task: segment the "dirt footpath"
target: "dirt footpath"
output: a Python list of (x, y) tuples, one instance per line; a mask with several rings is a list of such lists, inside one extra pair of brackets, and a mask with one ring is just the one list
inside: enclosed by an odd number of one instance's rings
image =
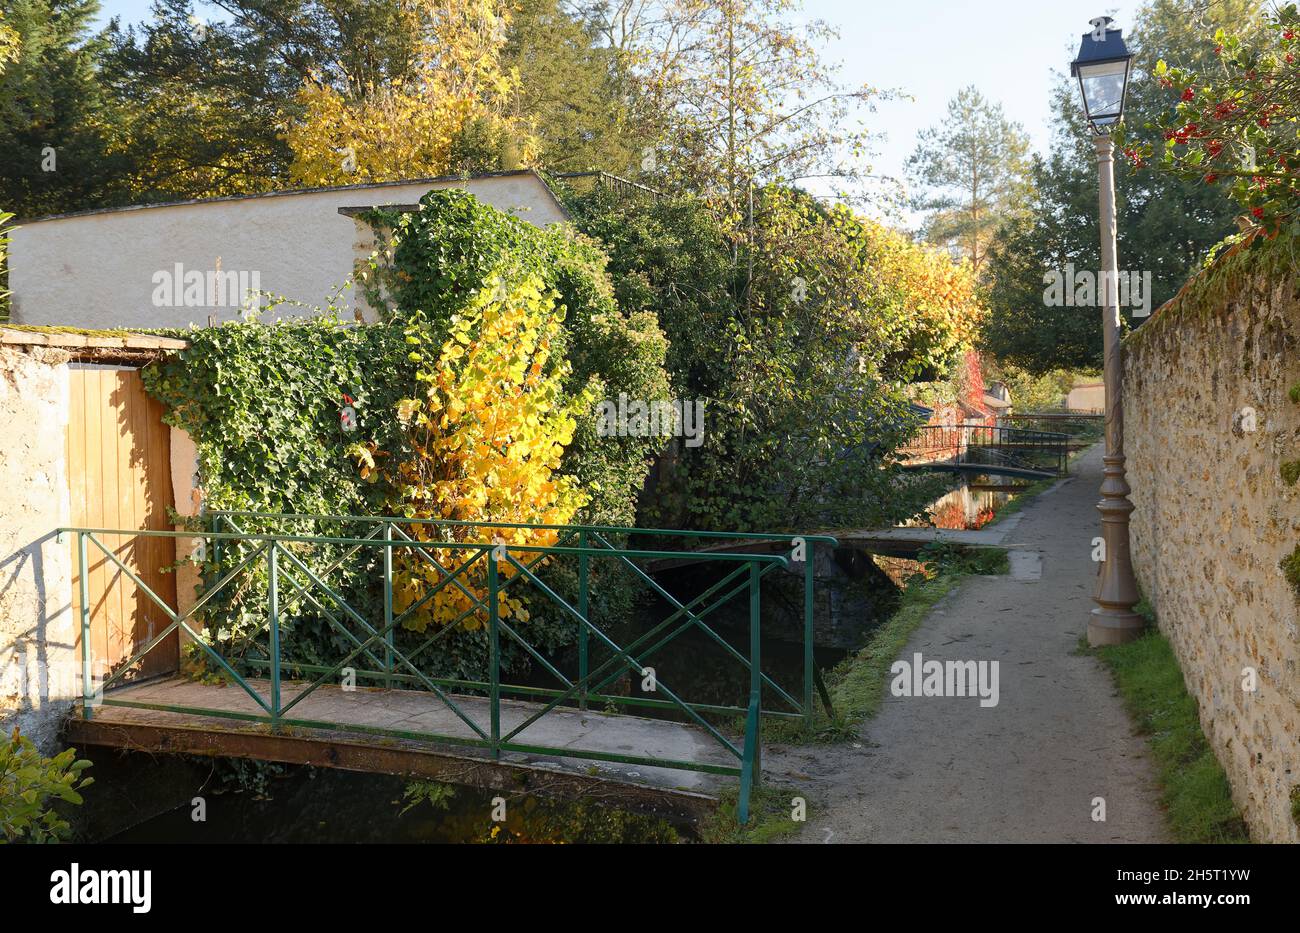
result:
[[(1170, 842), (1160, 811), (1154, 768), (1099, 660), (1076, 653), (1079, 636), (1085, 632), (1098, 565), (1091, 560), (1092, 539), (1099, 534), (1098, 497), (1102, 466), (1100, 446), (1075, 462), (1073, 475), (1027, 505), (1001, 543), (1012, 549), (1012, 575), (969, 578), (933, 608), (914, 634), (902, 657), (909, 660), (919, 651), (925, 661), (999, 661), (997, 705), (982, 706), (979, 696), (887, 696), (879, 714), (863, 726), (858, 741), (835, 746), (775, 747), (764, 751), (767, 779), (807, 789), (808, 822), (798, 842)], [(1094, 820), (1095, 798), (1105, 798), (1105, 821)]]

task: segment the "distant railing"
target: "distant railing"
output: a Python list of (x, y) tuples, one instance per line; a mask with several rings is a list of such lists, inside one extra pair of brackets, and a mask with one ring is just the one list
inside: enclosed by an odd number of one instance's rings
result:
[(967, 448), (969, 435), (966, 425), (924, 425), (919, 427), (913, 439), (898, 449), (898, 454), (906, 459), (917, 460), (943, 460), (957, 457)]
[[(740, 776), (740, 819), (747, 821), (751, 794), (761, 772), (761, 717), (813, 718), (813, 553), (817, 544), (836, 546), (834, 537), (638, 529), (609, 526), (557, 526), (405, 519), (398, 517), (288, 515), (252, 512), (213, 512), (204, 531), (147, 531), (92, 528), (59, 529), (75, 536), (81, 593), (83, 717), (91, 720), (95, 704), (154, 709), (264, 722), (276, 729), (285, 726), (347, 730), (356, 724), (300, 718), (293, 710), (322, 685), (340, 680), (346, 667), (356, 679), (430, 692), (472, 731), (471, 737), (365, 726), (365, 733), (483, 747), (496, 759), (505, 751), (602, 760)], [(519, 734), (564, 703), (586, 709), (591, 701), (614, 707), (636, 705), (679, 711), (736, 760), (730, 765), (524, 742)], [(144, 656), (182, 629), (216, 669), (250, 696), (261, 712), (251, 713), (140, 703), (101, 692), (124, 678)], [(744, 707), (689, 702), (657, 678), (655, 692), (666, 699), (620, 696), (603, 692), (628, 671), (643, 677), (646, 658), (692, 627), (701, 631), (748, 671), (748, 694)], [(97, 687), (92, 677), (88, 574), (90, 548), (97, 549), (172, 621)], [(767, 574), (802, 562), (804, 590), (804, 679), (802, 697), (792, 695), (761, 669), (761, 582)], [(171, 537), (203, 541), (207, 585), (190, 608), (179, 614), (142, 582), (101, 538)], [(703, 559), (720, 564), (719, 579), (688, 602), (673, 597), (635, 562), (697, 553), (616, 546), (611, 539), (638, 535), (773, 542), (781, 554), (707, 552)], [(617, 562), (674, 608), (669, 616), (623, 646), (591, 617), (590, 569), (592, 560)], [(500, 612), (501, 598), (511, 589), (525, 589), (559, 607), (576, 625), (579, 667), (576, 679), (565, 676), (526, 635), (526, 626)], [(265, 619), (241, 641), (258, 649), (232, 657), (196, 621), (196, 616), (236, 583), (248, 587), (256, 568), (265, 568)], [(489, 643), (487, 667), (480, 679), (429, 676), (415, 658), (459, 628), (474, 630), (485, 626)], [(371, 566), (352, 559), (362, 552), (378, 553), (383, 618), (368, 618), (326, 579), (345, 565)], [(297, 631), (293, 611), (306, 606), (349, 646), (337, 663), (305, 664), (289, 649)], [(415, 613), (449, 587), (458, 591), (467, 607), (414, 647), (400, 646), (394, 634)], [(742, 592), (749, 594), (748, 652), (733, 647), (704, 620)], [(502, 641), (514, 641), (561, 686), (553, 689), (503, 680)], [(433, 586), (401, 612), (395, 607), (394, 557), (427, 562)], [(243, 531), (241, 523), (254, 521), (265, 526), (319, 521), (353, 523), (369, 530), (354, 537)], [(576, 559), (578, 582), (575, 606), (539, 577), (541, 565), (559, 558)], [(545, 704), (515, 728), (502, 732), (501, 701), (504, 694), (527, 697)], [(490, 540), (493, 529), (547, 530), (557, 537), (552, 545), (503, 544)], [(704, 715), (743, 715), (743, 737), (733, 742)], [(453, 692), (488, 697), (488, 722), (476, 722)], [(483, 540), (463, 541), (428, 539), (451, 529), (478, 529)], [(314, 678), (289, 701), (282, 695), (286, 676), (305, 674)], [(324, 545), (340, 555), (327, 564), (313, 566), (311, 547)], [(267, 672), (271, 681), (265, 695), (248, 681), (249, 668)], [(465, 584), (470, 573), (486, 577), (486, 597)], [(611, 653), (605, 661), (592, 665), (589, 650), (593, 642)], [(764, 709), (764, 692), (775, 698), (782, 709)]]
[(996, 469), (1063, 475), (1067, 469), (1070, 435), (1062, 433), (976, 424), (948, 425), (923, 425), (912, 440), (898, 450), (899, 456), (913, 465), (926, 464), (978, 467), (985, 466)]
[(601, 171), (559, 173), (554, 176), (567, 182), (576, 188), (602, 187), (627, 195), (645, 195), (657, 199), (663, 195), (660, 191), (652, 187), (615, 175)]
[(1003, 420), (1012, 422), (1017, 428), (1063, 432), (1083, 441), (1099, 438), (1104, 430), (1104, 414), (1080, 411), (1058, 410), (1019, 412), (1004, 416)]

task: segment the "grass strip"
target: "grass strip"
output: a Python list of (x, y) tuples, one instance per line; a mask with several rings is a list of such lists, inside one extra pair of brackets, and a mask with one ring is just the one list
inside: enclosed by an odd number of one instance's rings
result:
[[(1249, 843), (1249, 832), (1231, 796), (1230, 785), (1203, 732), (1198, 713), (1198, 702), (1187, 692), (1181, 668), (1170, 643), (1153, 625), (1142, 637), (1125, 644), (1089, 649), (1109, 667), (1129, 715), (1147, 740), (1157, 764), (1166, 820), (1176, 839), (1183, 843)], [(1151, 617), (1148, 607), (1138, 606), (1145, 616)]]

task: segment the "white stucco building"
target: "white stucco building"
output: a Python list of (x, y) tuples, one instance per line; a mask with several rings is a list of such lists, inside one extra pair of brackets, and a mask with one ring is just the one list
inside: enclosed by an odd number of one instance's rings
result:
[[(353, 271), (354, 263), (374, 249), (370, 227), (347, 209), (381, 206), (413, 206), (432, 188), (464, 188), (483, 202), (543, 227), (568, 218), (544, 180), (530, 169), (464, 178), (450, 177), (300, 190), (92, 211), (19, 221), (13, 234), (9, 260), (13, 323), (91, 328), (204, 326), (212, 316), (219, 321), (238, 317), (248, 289), (279, 295), (308, 305), (305, 309), (281, 304), (275, 312), (280, 316), (309, 313), (309, 307), (321, 304)], [(345, 296), (350, 305), (364, 304), (355, 290)]]

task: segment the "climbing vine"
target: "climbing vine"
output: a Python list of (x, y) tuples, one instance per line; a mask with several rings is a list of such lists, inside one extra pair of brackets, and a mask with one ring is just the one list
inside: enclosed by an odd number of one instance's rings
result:
[[(388, 468), (389, 487), (400, 491), (394, 504), (400, 513), (521, 523), (633, 525), (649, 467), (666, 442), (663, 437), (603, 436), (598, 428), (598, 400), (619, 394), (646, 400), (667, 399), (669, 388), (664, 363), (668, 345), (652, 312), (626, 314), (617, 306), (602, 251), (590, 240), (564, 227), (541, 229), (489, 207), (459, 190), (426, 193), (415, 212), (373, 212), (369, 218), (382, 244), (359, 274), (367, 299), (383, 319), (403, 327), (422, 392), (399, 402), (399, 420), (407, 430), (409, 458)], [(599, 560), (590, 568), (594, 611), (615, 618), (631, 610), (634, 589), (627, 576)], [(422, 567), (408, 566), (401, 605), (416, 604), (443, 577), (425, 560)], [(464, 615), (469, 603), (460, 587), (443, 587), (428, 612), (444, 622)], [(572, 562), (558, 561), (551, 568), (553, 589), (565, 598), (575, 595)], [(496, 530), (501, 543), (552, 544), (550, 533)], [(465, 587), (481, 597), (481, 568), (476, 564)], [(514, 616), (532, 617), (517, 599), (499, 607)], [(547, 603), (541, 613), (557, 628), (567, 621)], [(377, 448), (369, 453), (382, 473), (385, 451)], [(437, 562), (445, 568), (459, 565), (448, 552)], [(418, 629), (429, 621), (421, 611), (411, 620)]]
[[(566, 361), (547, 369), (563, 317), (550, 293), (535, 276), (511, 288), (503, 282), (481, 290), (448, 321), (449, 334), (440, 346), (430, 345), (430, 328), (424, 315), (412, 314), (404, 332), (420, 393), (398, 401), (396, 415), (406, 434), (397, 456), (370, 440), (349, 446), (365, 479), (383, 478), (390, 492), (389, 512), (413, 518), (537, 525), (567, 525), (590, 498), (572, 477), (559, 474), (563, 452), (572, 440), (577, 416), (593, 404), (601, 386), (595, 378), (581, 392), (566, 398), (562, 385), (571, 368)], [(487, 600), (485, 562), (479, 560), (457, 578), (463, 586), (447, 586), (449, 572), (475, 555), (472, 550), (444, 547), (423, 551), (398, 551), (396, 607), (400, 612), (415, 606), (406, 625), (421, 632), (432, 622), (446, 625), (463, 617), (471, 631), (487, 621), (482, 611), (472, 612), (474, 602)], [(531, 546), (556, 544), (558, 532), (543, 528), (492, 528), (412, 525), (412, 535), (423, 542), (480, 541), (489, 533), (494, 543)], [(530, 615), (520, 598), (502, 593), (498, 609), (502, 617), (528, 622)], [(514, 565), (502, 561), (499, 568), (506, 579), (514, 575)], [(521, 551), (516, 558), (527, 562), (535, 555)]]
[[(393, 219), (385, 256), (376, 256), (363, 286), (383, 312), (380, 324), (345, 324), (330, 309), (267, 324), (249, 320), (185, 333), (190, 348), (145, 371), (146, 386), (167, 408), (167, 422), (187, 430), (198, 448), (200, 481), (206, 508), (310, 516), (395, 515), (413, 518), (562, 524), (585, 518), (604, 524), (630, 524), (657, 438), (597, 438), (595, 398), (607, 390), (655, 398), (666, 394), (665, 341), (650, 317), (620, 313), (596, 247), (562, 232), (539, 231), (459, 193), (433, 192), (417, 214)], [(208, 629), (235, 656), (256, 656), (266, 617), (266, 569), (255, 563), (245, 581), (205, 607)], [(355, 647), (309, 596), (287, 587), (282, 595), (283, 645), (295, 664), (335, 664)], [(470, 614), (454, 634), (421, 656), (421, 666), (433, 675), (481, 679), (488, 645), (477, 614)], [(335, 569), (331, 584), (364, 618), (382, 618), (381, 552), (367, 547)], [(528, 622), (530, 641), (546, 650), (573, 640), (575, 628), (557, 612), (536, 612), (513, 590), (500, 607), (507, 617)], [(437, 584), (441, 570), (409, 548), (395, 551), (396, 609), (403, 612)], [(355, 538), (374, 527), (343, 518), (263, 519), (244, 517), (241, 530)], [(409, 616), (397, 647), (410, 647), (428, 626), (462, 616), (470, 597), (454, 586)], [(484, 540), (485, 531), (409, 525), (406, 534), (447, 545)], [(593, 566), (593, 609), (615, 615), (631, 606), (626, 587), (597, 585), (599, 573)], [(285, 546), (311, 567), (330, 566), (344, 556), (344, 546), (300, 543)], [(494, 544), (554, 544), (550, 532), (495, 532)], [(557, 561), (547, 582), (560, 594), (572, 592), (571, 568)], [(506, 668), (528, 663), (522, 648), (503, 645)], [(223, 566), (252, 554), (250, 546), (227, 545)], [(445, 567), (458, 565), (450, 548), (424, 552)], [(195, 557), (210, 581), (218, 570), (212, 552)], [(470, 593), (482, 594), (481, 570), (461, 581)]]
[[(665, 361), (670, 348), (653, 310), (625, 312), (616, 300), (605, 254), (594, 241), (565, 227), (541, 229), (483, 204), (461, 190), (436, 190), (424, 195), (416, 212), (374, 212), (368, 217), (382, 245), (357, 275), (368, 302), (386, 320), (404, 324), (418, 320), (427, 345), (439, 346), (449, 335), (455, 319), (481, 298), (485, 289), (514, 288), (527, 281), (548, 292), (557, 321), (542, 366), (544, 371), (568, 364), (558, 386), (565, 395), (576, 396), (597, 381), (606, 394), (647, 400), (666, 399), (671, 395)], [(594, 524), (635, 525), (638, 498), (651, 462), (665, 446), (663, 437), (599, 436), (598, 407), (593, 403), (573, 412), (574, 435), (560, 466), (591, 497), (580, 513)]]

